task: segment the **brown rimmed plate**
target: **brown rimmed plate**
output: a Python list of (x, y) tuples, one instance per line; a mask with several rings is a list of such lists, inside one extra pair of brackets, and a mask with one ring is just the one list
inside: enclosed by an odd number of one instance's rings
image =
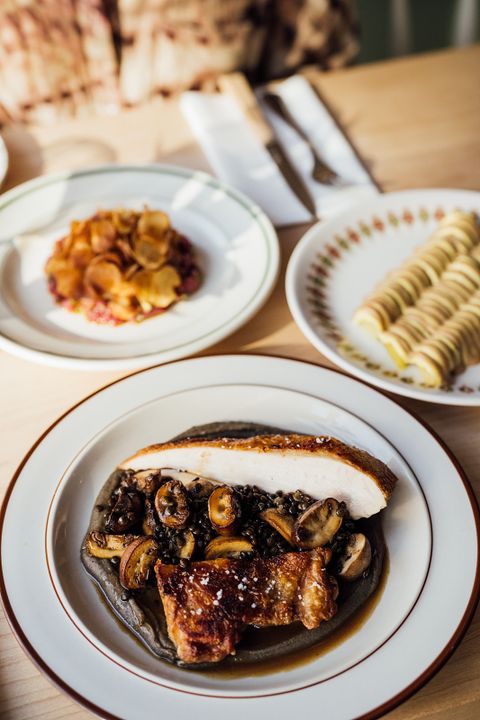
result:
[[(359, 382), (330, 370), (300, 362), (257, 356), (220, 356), (194, 359), (140, 372), (108, 387), (76, 406), (43, 437), (19, 469), (5, 505), (2, 524), (2, 592), (10, 621), (29, 652), (58, 684), (103, 717), (148, 718), (155, 703), (161, 704), (162, 711), (182, 719), (202, 710), (215, 720), (227, 712), (236, 719), (247, 710), (255, 719), (266, 712), (289, 718), (300, 701), (304, 710), (319, 708), (319, 702), (330, 719), (374, 717), (392, 707), (417, 689), (449, 655), (469, 623), (478, 593), (478, 515), (468, 483), (434, 435), (394, 402)], [(139, 664), (136, 645), (119, 628), (95, 595), (95, 603), (89, 594), (89, 587), (71, 577), (71, 544), (77, 532), (84, 532), (84, 513), (89, 513), (96, 491), (107, 477), (103, 471), (141, 445), (174, 434), (195, 423), (236, 418), (278, 424), (288, 412), (289, 424), (300, 431), (327, 432), (364, 447), (391, 465), (401, 478), (401, 488), (385, 516), (384, 530), (390, 557), (390, 573), (377, 607), (360, 630), (325, 656), (282, 673), (230, 680), (213, 676), (179, 675), (177, 669), (162, 665), (153, 672)], [(135, 649), (125, 658), (126, 639)], [(18, 567), (29, 567), (29, 573), (18, 573)], [(455, 593), (445, 593), (445, 586), (455, 588)], [(438, 478), (442, 478), (442, 492), (438, 491)], [(258, 698), (245, 706), (246, 698)]]

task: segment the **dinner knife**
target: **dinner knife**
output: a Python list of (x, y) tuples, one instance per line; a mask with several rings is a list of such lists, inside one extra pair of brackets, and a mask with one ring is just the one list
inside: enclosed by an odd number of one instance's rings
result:
[(234, 99), (255, 133), (272, 158), (292, 191), (312, 215), (316, 218), (316, 206), (311, 194), (303, 180), (293, 165), (275, 136), (272, 128), (263, 115), (254, 93), (245, 77), (242, 73), (231, 73), (219, 76), (217, 83), (220, 91)]

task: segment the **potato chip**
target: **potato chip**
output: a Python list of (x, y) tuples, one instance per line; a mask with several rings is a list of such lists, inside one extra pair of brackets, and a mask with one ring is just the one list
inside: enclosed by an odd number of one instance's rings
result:
[(90, 239), (92, 248), (95, 253), (104, 253), (114, 248), (116, 237), (116, 229), (112, 222), (106, 219), (96, 221), (92, 221), (90, 225)]
[(64, 270), (68, 269), (70, 266), (68, 259), (62, 256), (52, 255), (47, 261), (45, 266), (45, 270), (48, 276), (53, 275)]
[(85, 235), (81, 235), (74, 239), (68, 255), (69, 259), (74, 266), (81, 269), (85, 269), (94, 258), (95, 254), (93, 249)]
[(67, 268), (58, 270), (54, 275), (55, 289), (58, 294), (65, 298), (76, 298), (80, 296), (82, 289), (82, 274), (80, 270), (70, 266)]
[(157, 308), (166, 308), (177, 299), (176, 289), (181, 283), (181, 278), (177, 271), (171, 266), (166, 266), (155, 272), (144, 270), (139, 271), (132, 279), (137, 291), (137, 296), (143, 308), (145, 303)]
[(153, 270), (160, 268), (165, 263), (169, 248), (167, 241), (161, 238), (158, 239), (146, 234), (137, 235), (133, 243), (133, 251), (136, 259), (139, 264), (146, 269)]
[(103, 261), (101, 262), (91, 262), (85, 272), (84, 279), (85, 288), (90, 295), (102, 298), (104, 295), (111, 296), (120, 285), (122, 281), (122, 277), (120, 269), (115, 263)]
[(161, 237), (170, 226), (170, 222), (167, 214), (161, 211), (151, 211), (145, 208), (138, 222), (137, 230), (140, 235), (146, 234)]
[(126, 210), (120, 210), (118, 211), (113, 211), (111, 214), (111, 219), (114, 226), (118, 233), (125, 235), (129, 234), (135, 227), (137, 222), (137, 215), (135, 212)]

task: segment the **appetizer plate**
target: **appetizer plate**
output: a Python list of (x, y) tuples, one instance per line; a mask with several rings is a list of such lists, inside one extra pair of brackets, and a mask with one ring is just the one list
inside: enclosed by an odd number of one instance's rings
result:
[[(394, 402), (368, 386), (335, 371), (302, 362), (260, 356), (234, 355), (197, 358), (144, 370), (104, 388), (77, 405), (47, 431), (24, 459), (10, 486), (1, 514), (1, 593), (7, 616), (23, 647), (49, 677), (79, 702), (102, 717), (141, 720), (151, 717), (152, 707), (161, 707), (162, 713), (183, 720), (198, 714), (219, 720), (227, 714), (235, 720), (247, 714), (254, 720), (271, 713), (284, 720), (299, 709), (315, 712), (319, 706), (330, 720), (378, 717), (414, 692), (443, 664), (460, 640), (473, 613), (478, 595), (478, 512), (471, 489), (456, 463), (432, 432)], [(356, 631), (316, 659), (270, 674), (254, 671), (250, 677), (224, 677), (211, 673), (184, 671), (156, 659), (117, 623), (81, 566), (79, 549), (98, 490), (117, 462), (143, 445), (166, 439), (195, 424), (234, 419), (274, 424), (302, 432), (333, 434), (378, 456), (399, 476), (399, 483), (382, 518), (390, 562), (386, 582), (373, 610)]]
[(480, 193), (460, 190), (414, 190), (380, 195), (313, 227), (306, 233), (293, 252), (286, 272), (286, 293), (289, 306), (296, 323), (310, 342), (330, 360), (350, 373), (379, 387), (403, 395), (431, 402), (460, 405), (480, 405), (480, 364), (470, 367), (456, 377), (448, 389), (433, 388), (424, 384), (418, 371), (414, 368), (399, 370), (382, 344), (352, 322), (353, 313), (365, 298), (388, 273), (400, 265), (416, 247), (426, 241), (444, 214), (456, 208), (480, 213)]
[[(276, 280), (279, 264), (278, 242), (272, 225), (260, 209), (245, 197), (206, 174), (176, 167), (153, 165), (149, 166), (108, 166), (36, 179), (8, 192), (0, 198), (0, 240), (13, 240), (0, 246), (0, 348), (28, 359), (56, 366), (80, 369), (127, 369), (168, 361), (197, 352), (226, 337), (246, 322), (265, 302)], [(64, 235), (71, 220), (90, 217), (98, 208), (124, 207), (139, 210), (145, 205), (168, 212), (174, 227), (191, 239), (197, 252), (203, 280), (199, 290), (164, 313), (138, 324), (129, 323), (116, 327), (95, 324), (56, 305), (48, 291), (44, 267), (55, 240)]]

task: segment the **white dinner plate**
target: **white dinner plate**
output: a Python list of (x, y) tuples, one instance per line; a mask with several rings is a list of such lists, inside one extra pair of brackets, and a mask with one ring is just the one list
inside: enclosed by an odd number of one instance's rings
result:
[(6, 177), (8, 171), (9, 161), (7, 148), (5, 143), (0, 133), (0, 186), (1, 186)]
[[(169, 361), (195, 353), (223, 339), (249, 320), (265, 302), (276, 280), (279, 266), (279, 249), (275, 231), (264, 213), (246, 197), (204, 173), (171, 166), (116, 166), (112, 165), (39, 178), (19, 186), (0, 197), (0, 241), (11, 238), (12, 242), (0, 245), (0, 348), (31, 360), (62, 367), (81, 369), (128, 369)], [(98, 208), (125, 207), (140, 210), (144, 204), (167, 211), (174, 227), (189, 238), (195, 247), (203, 277), (202, 285), (191, 297), (177, 304), (164, 313), (140, 323), (128, 323), (115, 327), (95, 324), (55, 304), (47, 288), (44, 266), (56, 239), (64, 235), (71, 220), (90, 217)]]
[[(1, 513), (1, 593), (7, 617), (24, 648), (50, 679), (86, 707), (104, 718), (149, 719), (153, 708), (161, 708), (162, 715), (180, 720), (209, 716), (213, 720), (274, 717), (289, 720), (294, 712), (316, 713), (319, 707), (329, 720), (376, 718), (415, 692), (445, 662), (462, 637), (473, 614), (478, 594), (478, 512), (470, 486), (452, 456), (430, 430), (389, 398), (358, 381), (334, 371), (303, 362), (261, 356), (233, 355), (197, 358), (143, 370), (93, 394), (55, 423), (27, 454), (10, 485)], [(80, 547), (98, 491), (115, 464), (145, 444), (166, 439), (195, 424), (226, 420), (255, 421), (307, 433), (329, 433), (369, 451), (387, 463), (400, 479), (382, 519), (389, 557), (389, 572), (375, 609), (356, 631), (320, 657), (276, 673), (230, 678), (181, 670), (155, 658), (118, 625), (81, 566)]]
[(354, 311), (387, 273), (400, 265), (416, 247), (427, 240), (443, 215), (456, 208), (480, 213), (480, 193), (471, 191), (441, 190), (414, 190), (380, 195), (311, 228), (295, 248), (286, 272), (286, 293), (289, 306), (296, 323), (310, 342), (333, 362), (350, 373), (384, 389), (421, 400), (455, 405), (480, 405), (480, 364), (468, 368), (456, 377), (449, 388), (438, 389), (426, 386), (415, 367), (399, 370), (382, 344), (351, 321)]

